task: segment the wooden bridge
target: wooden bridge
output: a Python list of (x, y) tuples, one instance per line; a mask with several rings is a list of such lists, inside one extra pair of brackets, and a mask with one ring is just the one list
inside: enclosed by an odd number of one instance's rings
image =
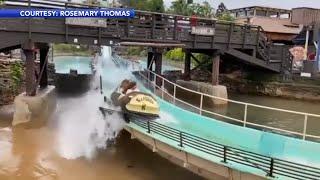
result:
[[(195, 19), (191, 17), (158, 13), (140, 11), (136, 11), (134, 19), (99, 19), (91, 20), (96, 22), (90, 25), (77, 25), (70, 23), (70, 19), (58, 18), (0, 18), (0, 50), (7, 50), (19, 47), (27, 42), (36, 43), (63, 43), (97, 45), (103, 45), (132, 44), (136, 43), (148, 46), (150, 44), (162, 44), (168, 47), (179, 46), (185, 48), (187, 53), (198, 52), (213, 55), (217, 51), (228, 54), (242, 62), (278, 73), (285, 69), (290, 70), (291, 66), (291, 57), (287, 46), (283, 45), (275, 45), (268, 40), (262, 28), (258, 26), (241, 25), (228, 22), (221, 22), (214, 19), (199, 18)], [(55, 8), (59, 9), (76, 8), (102, 8), (102, 7), (73, 3), (57, 1), (48, 1), (8, 0), (3, 3), (2, 8)], [(190, 56), (186, 56), (186, 63), (190, 63)]]

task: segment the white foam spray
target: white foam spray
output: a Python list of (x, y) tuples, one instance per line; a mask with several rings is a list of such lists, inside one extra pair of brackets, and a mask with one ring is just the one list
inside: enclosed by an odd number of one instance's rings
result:
[[(99, 106), (107, 106), (103, 101), (103, 95), (104, 95), (109, 97), (111, 93), (123, 79), (130, 78), (130, 72), (126, 71), (127, 70), (117, 68), (111, 60), (111, 47), (103, 47), (101, 56), (97, 57), (95, 77), (92, 82), (91, 89), (85, 94), (79, 97), (72, 97), (60, 99), (58, 103), (58, 110), (57, 114), (58, 124), (58, 151), (61, 156), (68, 159), (73, 159), (83, 157), (90, 159), (94, 158), (97, 150), (107, 148), (109, 142), (113, 140), (124, 126), (124, 122), (121, 115), (116, 113), (104, 117), (99, 110)], [(100, 74), (103, 79), (103, 90), (104, 94), (100, 95), (99, 83)]]

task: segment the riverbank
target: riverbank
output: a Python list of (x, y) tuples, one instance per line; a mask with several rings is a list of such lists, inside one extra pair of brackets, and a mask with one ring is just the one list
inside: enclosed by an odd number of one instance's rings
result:
[[(54, 58), (56, 56), (92, 56), (96, 53), (94, 52), (99, 52), (99, 48), (95, 46), (85, 46), (66, 44), (54, 44), (52, 48), (53, 48), (53, 54)], [(51, 55), (52, 57), (52, 54), (48, 54)]]
[[(19, 58), (2, 58), (4, 57), (0, 58), (0, 106), (5, 105), (12, 104), (13, 100), (14, 100), (15, 96), (23, 92), (25, 88), (25, 65), (23, 61)], [(55, 78), (54, 76), (55, 68), (54, 64), (49, 62), (48, 65), (48, 84), (50, 85), (54, 84), (54, 80)], [(40, 73), (40, 63), (39, 61), (35, 61), (35, 67), (37, 72)]]
[[(281, 75), (269, 74), (262, 74), (250, 73), (250, 74), (238, 72), (235, 72), (230, 74), (220, 74), (220, 84), (226, 86), (229, 92), (236, 93), (240, 93), (244, 95), (256, 95), (260, 96), (273, 97), (296, 100), (309, 101), (316, 102), (320, 102), (320, 78), (303, 78), (298, 76), (294, 76), (291, 80), (282, 80)], [(196, 70), (191, 72), (191, 80), (210, 83), (211, 81), (211, 73), (207, 71)], [(183, 62), (177, 61), (168, 60), (164, 60), (163, 65), (170, 67), (178, 68), (183, 70), (184, 66)], [(183, 78), (182, 74), (176, 71), (168, 72), (167, 71), (166, 76), (171, 80), (175, 81), (179, 78)], [(146, 57), (140, 56), (121, 56), (126, 59), (137, 61), (139, 60), (146, 61)], [(173, 80), (172, 77), (176, 77)]]
[(320, 102), (320, 86), (311, 84), (303, 84), (295, 82), (260, 82), (252, 81), (244, 79), (233, 79), (226, 76), (222, 76), (221, 81), (223, 85), (227, 86), (229, 91), (244, 94), (260, 95), (267, 96), (285, 98), (290, 99), (310, 101), (315, 101)]
[[(184, 62), (182, 61), (176, 61), (165, 59), (163, 56), (163, 65), (174, 67), (182, 70), (184, 69)], [(128, 60), (135, 61), (147, 61), (147, 57), (145, 56), (136, 56), (122, 55), (121, 57)]]

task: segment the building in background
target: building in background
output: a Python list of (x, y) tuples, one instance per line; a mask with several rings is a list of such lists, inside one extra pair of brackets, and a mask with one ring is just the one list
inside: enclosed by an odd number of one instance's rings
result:
[(269, 39), (275, 42), (287, 44), (292, 44), (292, 40), (300, 33), (303, 28), (303, 25), (291, 22), (292, 12), (291, 10), (274, 8), (258, 6), (254, 6), (250, 7), (247, 7), (229, 10), (229, 11), (236, 19), (236, 23), (247, 24), (261, 26), (266, 33)]

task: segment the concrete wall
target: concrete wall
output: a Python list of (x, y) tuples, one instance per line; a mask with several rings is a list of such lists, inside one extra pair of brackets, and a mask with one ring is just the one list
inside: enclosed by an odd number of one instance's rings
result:
[(14, 103), (15, 109), (12, 124), (14, 126), (22, 124), (27, 123), (33, 127), (36, 126), (40, 126), (47, 122), (47, 121), (50, 117), (55, 111), (56, 107), (56, 100), (55, 87), (53, 86), (48, 86), (47, 88), (43, 89), (39, 89), (36, 95), (37, 96), (26, 96), (25, 93), (20, 94), (20, 95), (15, 97)]
[(149, 148), (154, 152), (167, 159), (173, 163), (180, 166), (185, 168), (190, 171), (194, 172), (194, 173), (207, 179), (218, 180), (225, 180), (229, 179), (236, 180), (261, 180), (266, 178), (261, 177), (232, 169), (227, 167), (201, 158), (171, 146), (155, 139), (138, 131), (133, 128), (127, 126), (125, 129), (130, 133), (133, 139), (137, 139)]
[[(203, 82), (191, 81), (177, 80), (177, 84), (188, 89), (189, 89), (202, 93), (211, 95), (217, 97), (221, 98), (228, 99), (227, 87), (220, 85), (212, 85), (208, 83)], [(224, 105), (228, 103), (227, 101), (221, 100), (219, 99), (211, 98), (213, 105)]]

